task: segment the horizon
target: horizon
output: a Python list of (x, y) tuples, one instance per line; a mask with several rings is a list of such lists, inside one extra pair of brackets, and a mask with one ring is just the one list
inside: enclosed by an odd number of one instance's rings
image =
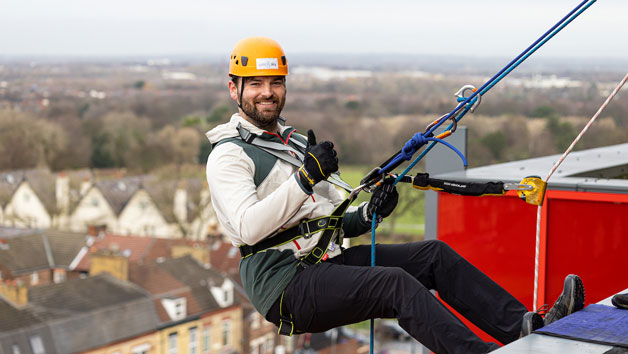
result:
[[(548, 3), (538, 0), (529, 0), (525, 4), (485, 0), (470, 3), (460, 0), (452, 0), (446, 3), (397, 0), (383, 4), (374, 0), (365, 0), (357, 6), (347, 1), (322, 0), (315, 3), (289, 3), (282, 0), (268, 0), (261, 4), (248, 0), (233, 4), (186, 0), (174, 4), (164, 0), (110, 1), (106, 3), (88, 3), (78, 0), (63, 0), (52, 3), (41, 0), (25, 0), (5, 3), (0, 18), (0, 31), (11, 34), (0, 37), (3, 57), (118, 57), (227, 56), (238, 39), (253, 35), (268, 36), (279, 41), (288, 55), (303, 53), (422, 55), (513, 58), (578, 4), (581, 0), (558, 0)], [(624, 42), (628, 29), (623, 15), (628, 12), (628, 2), (620, 0), (598, 1), (534, 55), (541, 57), (628, 59), (628, 47), (615, 45)]]

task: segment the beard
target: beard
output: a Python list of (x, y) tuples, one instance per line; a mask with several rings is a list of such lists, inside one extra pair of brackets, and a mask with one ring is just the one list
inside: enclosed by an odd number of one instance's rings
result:
[[(255, 122), (258, 127), (263, 128), (271, 126), (276, 123), (285, 104), (285, 96), (281, 98), (274, 95), (269, 98), (257, 100), (243, 100), (241, 106), (242, 111), (252, 120)], [(261, 110), (257, 109), (256, 103), (263, 101), (271, 101), (275, 103), (275, 107)]]

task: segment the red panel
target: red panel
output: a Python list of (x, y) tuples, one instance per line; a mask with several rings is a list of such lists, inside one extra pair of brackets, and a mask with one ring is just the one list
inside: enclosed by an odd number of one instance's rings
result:
[[(625, 268), (628, 252), (620, 246), (628, 244), (628, 194), (616, 194), (563, 191), (547, 191), (541, 227), (541, 244), (539, 288), (541, 292), (539, 302), (547, 302), (551, 305), (561, 291), (564, 278), (569, 273), (579, 274), (584, 281), (587, 294), (587, 303), (594, 303), (628, 287), (628, 278), (620, 271)], [(439, 193), (438, 228), (438, 238), (446, 242), (472, 263), (521, 301), (526, 307), (530, 308), (533, 296), (535, 235), (537, 207), (521, 202), (514, 193), (501, 197), (466, 197)], [(491, 339), (475, 327), (469, 326), (485, 340)]]
[[(628, 279), (625, 271), (628, 258), (628, 250), (621, 246), (628, 247), (628, 204), (615, 201), (573, 200), (550, 198), (549, 203), (547, 246), (547, 262), (546, 299), (552, 301), (561, 293), (564, 276), (570, 273), (579, 274), (585, 284), (587, 303), (594, 303), (628, 287)], [(593, 193), (572, 192), (572, 195), (584, 194), (593, 195)]]
[(512, 294), (526, 306), (531, 306), (534, 275), (534, 256), (536, 217), (536, 206), (524, 203), (517, 197), (510, 194), (503, 197), (465, 197), (440, 192), (439, 197), (438, 238), (452, 246), (455, 250)]

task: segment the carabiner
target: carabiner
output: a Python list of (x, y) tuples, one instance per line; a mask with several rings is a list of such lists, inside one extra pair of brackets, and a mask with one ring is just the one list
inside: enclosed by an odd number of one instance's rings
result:
[[(470, 91), (475, 92), (478, 90), (472, 85), (469, 84), (465, 85), (461, 88), (455, 93), (458, 102), (462, 102), (466, 100), (468, 96), (465, 97), (465, 92), (468, 90), (472, 90)], [(472, 102), (471, 100), (472, 106), (469, 110), (473, 113), (474, 111), (481, 102), (481, 95), (478, 93)]]

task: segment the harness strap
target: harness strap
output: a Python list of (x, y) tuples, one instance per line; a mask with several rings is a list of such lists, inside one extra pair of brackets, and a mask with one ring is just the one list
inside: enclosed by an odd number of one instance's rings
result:
[(328, 215), (330, 216), (321, 217), (313, 219), (304, 220), (296, 226), (285, 230), (273, 236), (254, 245), (243, 245), (239, 246), (241, 257), (244, 258), (272, 247), (276, 247), (293, 241), (294, 240), (302, 237), (308, 239), (315, 233), (327, 229), (338, 229), (342, 223), (342, 215), (340, 216)]
[[(306, 146), (297, 140), (296, 139), (290, 140), (300, 149), (296, 149), (288, 145), (282, 144), (275, 142), (267, 141), (258, 137), (256, 134), (250, 132), (239, 123), (237, 129), (242, 140), (263, 150), (276, 157), (297, 167), (301, 167), (303, 163)], [(335, 172), (330, 174), (326, 181), (346, 190), (347, 192), (351, 192), (353, 189), (350, 185), (341, 179), (339, 173)], [(294, 156), (290, 154), (292, 152)]]
[[(301, 258), (301, 262), (299, 263), (299, 267), (304, 268), (319, 263), (325, 254), (334, 236), (337, 234), (339, 238), (338, 243), (342, 243), (341, 234), (339, 231), (342, 225), (341, 221), (337, 228), (333, 228), (329, 227), (325, 228), (317, 244), (308, 254)], [(332, 218), (342, 219), (348, 207), (353, 200), (351, 197), (343, 201), (332, 213), (329, 217)]]

